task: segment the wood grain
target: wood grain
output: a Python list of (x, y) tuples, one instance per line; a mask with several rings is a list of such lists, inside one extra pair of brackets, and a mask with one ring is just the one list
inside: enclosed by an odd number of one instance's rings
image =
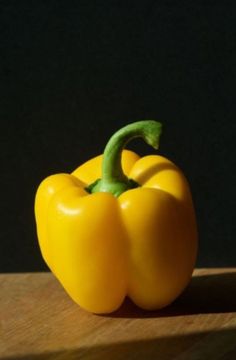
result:
[(0, 274), (0, 360), (42, 360), (109, 359), (113, 360), (120, 359), (201, 360), (232, 360), (236, 358), (236, 267), (225, 269), (197, 269), (188, 288), (176, 302), (161, 311), (149, 312), (140, 310), (127, 300), (117, 312), (106, 316), (90, 314), (83, 310), (70, 299), (53, 275), (48, 273)]

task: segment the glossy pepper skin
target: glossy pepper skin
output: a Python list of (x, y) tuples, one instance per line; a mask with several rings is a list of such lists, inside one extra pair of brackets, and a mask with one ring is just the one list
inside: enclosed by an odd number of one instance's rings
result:
[[(59, 174), (50, 176), (41, 183), (36, 194), (35, 211), (39, 244), (44, 260), (75, 302), (88, 311), (95, 313), (109, 313), (118, 309), (127, 295), (135, 304), (144, 309), (153, 310), (165, 307), (178, 297), (190, 280), (195, 264), (198, 244), (196, 220), (189, 186), (185, 177), (178, 167), (163, 156), (151, 155), (140, 158), (136, 153), (122, 149), (127, 142), (127, 137), (123, 136), (123, 142), (119, 149), (119, 154), (114, 155), (113, 162), (119, 169), (111, 174), (106, 174), (107, 179), (112, 178), (116, 180), (133, 179), (129, 189), (111, 193), (103, 184), (98, 186), (96, 180), (101, 179), (106, 171), (104, 163), (105, 152), (81, 165), (71, 174)], [(124, 130), (136, 124), (147, 125), (148, 121), (142, 121), (126, 126)], [(153, 141), (148, 141), (142, 136), (149, 143), (154, 146)]]

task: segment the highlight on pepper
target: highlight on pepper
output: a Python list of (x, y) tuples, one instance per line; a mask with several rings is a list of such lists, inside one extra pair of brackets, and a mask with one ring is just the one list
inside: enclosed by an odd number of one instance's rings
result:
[(109, 140), (102, 155), (96, 156), (81, 165), (70, 174), (64, 173), (48, 176), (40, 185), (36, 193), (35, 212), (38, 240), (42, 256), (50, 269), (73, 300), (84, 309), (93, 313), (111, 313), (119, 308), (127, 296), (140, 308), (148, 310), (160, 309), (172, 303), (183, 291), (189, 283), (195, 265), (198, 245), (197, 227), (192, 197), (188, 183), (183, 173), (173, 162), (162, 156), (154, 154), (141, 157), (134, 152), (124, 148), (132, 139), (140, 137), (154, 149), (158, 149), (162, 126), (158, 121), (145, 120), (132, 123), (117, 131)]

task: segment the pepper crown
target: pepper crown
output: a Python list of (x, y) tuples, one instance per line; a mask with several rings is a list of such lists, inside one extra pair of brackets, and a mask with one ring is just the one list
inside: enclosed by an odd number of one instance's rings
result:
[(103, 154), (102, 171), (102, 178), (89, 185), (86, 189), (89, 193), (102, 192), (109, 192), (117, 197), (123, 193), (123, 192), (133, 188), (141, 186), (133, 180), (128, 178), (124, 173), (122, 169), (121, 160), (122, 151), (128, 143), (135, 138), (141, 137), (148, 144), (157, 150), (159, 146), (159, 141), (162, 129), (161, 123), (153, 120), (144, 120), (142, 121), (134, 122), (120, 129), (111, 137), (106, 146)]

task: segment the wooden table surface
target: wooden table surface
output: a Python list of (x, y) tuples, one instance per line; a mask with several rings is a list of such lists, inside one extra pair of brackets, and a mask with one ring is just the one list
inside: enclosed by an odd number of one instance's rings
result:
[(199, 360), (210, 359), (232, 360), (236, 359), (236, 267), (225, 269), (201, 269), (195, 270), (193, 278), (189, 286), (180, 298), (173, 304), (162, 311), (146, 312), (139, 309), (127, 300), (119, 310), (115, 313), (105, 316), (91, 314), (83, 310), (70, 299), (53, 275), (48, 273), (0, 274), (0, 359), (29, 360), (54, 360), (96, 359), (111, 360), (122, 359)]

